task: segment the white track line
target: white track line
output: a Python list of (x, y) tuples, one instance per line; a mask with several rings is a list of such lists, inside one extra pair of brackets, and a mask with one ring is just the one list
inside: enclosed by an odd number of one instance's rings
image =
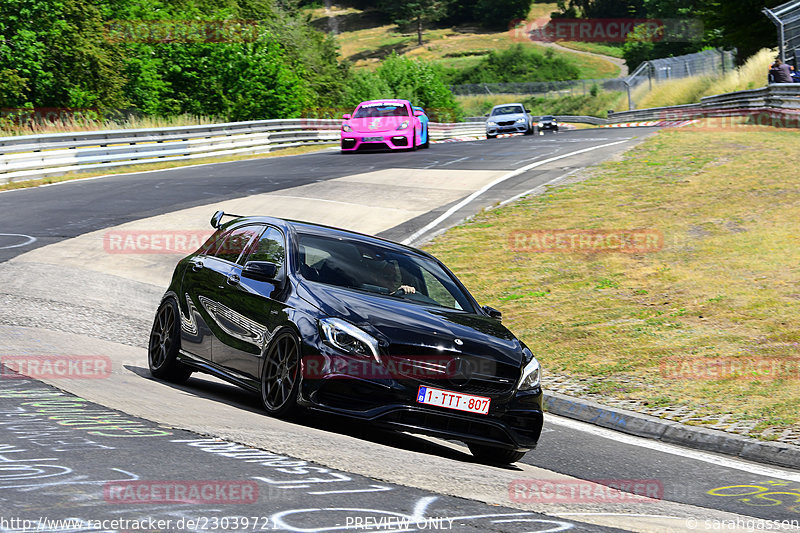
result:
[(402, 241), (402, 244), (410, 244), (451, 216), (456, 212), (493, 187), (507, 180), (517, 176), (532, 169), (546, 164), (555, 161), (576, 155), (624, 143), (631, 139), (625, 139), (623, 140), (587, 148), (564, 154), (533, 163), (527, 165), (508, 173), (485, 185), (459, 202), (437, 218)]
[(782, 479), (791, 481), (800, 482), (800, 472), (747, 462), (739, 459), (713, 454), (649, 439), (633, 436), (574, 420), (553, 415), (546, 414), (546, 423), (557, 425), (609, 439), (619, 443), (623, 443), (650, 449), (656, 451), (688, 458), (765, 477)]

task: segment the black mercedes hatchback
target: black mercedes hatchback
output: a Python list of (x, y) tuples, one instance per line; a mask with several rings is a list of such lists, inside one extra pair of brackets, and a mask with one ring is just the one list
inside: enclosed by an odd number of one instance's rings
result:
[[(326, 226), (266, 217), (243, 217), (217, 212), (211, 220), (216, 232), (199, 250), (180, 261), (157, 312), (149, 342), (149, 367), (154, 377), (184, 383), (194, 371), (209, 373), (260, 394), (265, 409), (273, 416), (290, 417), (311, 409), (367, 421), (388, 428), (464, 441), (478, 459), (505, 464), (517, 461), (537, 444), (543, 421), (539, 363), (528, 348), (501, 324), (499, 311), (478, 304), (457, 278), (439, 261), (427, 253), (378, 238)], [(222, 217), (234, 217), (223, 225)]]

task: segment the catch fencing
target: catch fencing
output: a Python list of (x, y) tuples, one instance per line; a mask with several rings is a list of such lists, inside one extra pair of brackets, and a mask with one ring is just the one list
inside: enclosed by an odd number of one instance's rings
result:
[(800, 69), (800, 0), (793, 0), (771, 9), (765, 8), (761, 11), (776, 25), (778, 32), (778, 42), (781, 59), (785, 62), (789, 59), (793, 61), (796, 69)]

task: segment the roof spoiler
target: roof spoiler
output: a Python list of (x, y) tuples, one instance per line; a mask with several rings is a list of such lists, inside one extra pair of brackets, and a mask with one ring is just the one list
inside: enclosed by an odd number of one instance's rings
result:
[(242, 215), (238, 215), (227, 213), (221, 210), (215, 212), (211, 219), (210, 223), (213, 228), (218, 229), (222, 225), (221, 220), (223, 217), (242, 218)]

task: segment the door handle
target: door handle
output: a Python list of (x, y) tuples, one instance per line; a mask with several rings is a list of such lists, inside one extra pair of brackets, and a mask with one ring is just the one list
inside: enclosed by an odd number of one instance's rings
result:
[(204, 265), (202, 261), (196, 261), (192, 262), (192, 270), (196, 272), (202, 269), (203, 269)]
[(227, 278), (227, 280), (228, 284), (232, 285), (236, 285), (240, 282), (240, 278), (239, 275), (233, 274)]

